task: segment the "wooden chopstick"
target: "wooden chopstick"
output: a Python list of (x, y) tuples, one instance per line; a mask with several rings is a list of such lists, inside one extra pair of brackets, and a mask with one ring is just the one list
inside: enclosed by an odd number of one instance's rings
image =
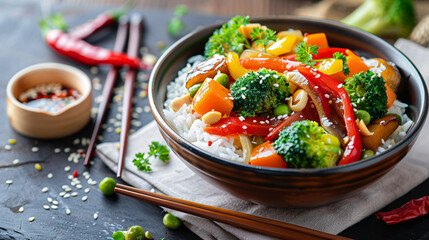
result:
[(274, 220), (247, 214), (225, 209), (197, 203), (180, 199), (127, 186), (118, 183), (115, 188), (115, 192), (154, 204), (191, 214), (212, 220), (225, 223), (251, 231), (283, 239), (306, 239), (310, 240), (315, 239), (330, 239), (341, 240), (350, 239), (344, 237), (330, 234), (307, 228)]
[[(114, 87), (117, 78), (118, 68), (112, 67), (109, 71), (103, 89), (102, 95), (103, 99), (99, 106), (98, 111), (97, 117), (86, 153), (84, 163), (85, 167), (88, 164), (93, 155), (94, 149), (98, 134), (100, 130), (101, 125), (106, 114), (107, 106), (108, 106), (112, 91)], [(115, 42), (114, 49), (115, 52), (122, 52), (124, 49), (129, 25), (127, 16), (122, 16), (119, 21), (119, 25)]]
[[(124, 90), (123, 106), (120, 139), (120, 145), (118, 161), (117, 174), (117, 178), (121, 177), (122, 172), (123, 168), (123, 164), (126, 150), (129, 127), (130, 117), (132, 106), (132, 102), (136, 72), (135, 70), (129, 69), (127, 72), (125, 79)], [(138, 57), (138, 54), (141, 40), (142, 30), (142, 20), (140, 15), (135, 14), (131, 16), (130, 27), (130, 35), (128, 43), (128, 49), (127, 53), (129, 57)]]

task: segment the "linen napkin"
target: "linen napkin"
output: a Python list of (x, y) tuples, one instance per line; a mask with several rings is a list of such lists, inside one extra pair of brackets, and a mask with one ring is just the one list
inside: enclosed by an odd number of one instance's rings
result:
[[(413, 148), (403, 160), (386, 175), (356, 195), (343, 201), (315, 208), (276, 208), (263, 206), (242, 200), (220, 190), (203, 180), (184, 165), (172, 151), (170, 155), (170, 160), (166, 163), (159, 161), (152, 161), (152, 173), (139, 172), (132, 162), (135, 152), (148, 152), (148, 146), (153, 140), (165, 144), (154, 121), (153, 121), (129, 137), (123, 175), (123, 180), (130, 184), (139, 188), (155, 191), (178, 198), (278, 220), (334, 234), (338, 233), (373, 213), (414, 188), (429, 176), (429, 161), (425, 161), (429, 153), (429, 149), (424, 147), (429, 140), (429, 124), (426, 124)], [(183, 213), (165, 209), (180, 218), (189, 229), (204, 239), (272, 239), (265, 236), (220, 223)], [(414, 63), (418, 66), (425, 78), (429, 80), (429, 69), (425, 69), (424, 66), (429, 58), (429, 50), (402, 38), (395, 45), (402, 51), (409, 56)], [(104, 143), (97, 146), (98, 154), (108, 167), (116, 172), (116, 163), (118, 155), (117, 142), (113, 143)]]

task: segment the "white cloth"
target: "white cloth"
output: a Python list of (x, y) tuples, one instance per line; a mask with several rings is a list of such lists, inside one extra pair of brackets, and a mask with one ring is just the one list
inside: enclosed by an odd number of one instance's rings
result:
[[(165, 144), (163, 139), (159, 132), (155, 122), (153, 121), (129, 137), (125, 166), (122, 179), (131, 185), (144, 189), (154, 189), (158, 192), (178, 198), (264, 217), (286, 222), (334, 234), (338, 233), (373, 213), (414, 188), (429, 176), (429, 161), (426, 160), (429, 153), (425, 143), (429, 142), (429, 124), (426, 124), (419, 138), (414, 147), (403, 160), (386, 175), (356, 195), (343, 201), (316, 208), (297, 209), (283, 208), (274, 208), (262, 206), (239, 199), (220, 190), (206, 182), (189, 169), (171, 151), (169, 162), (163, 164), (160, 160), (152, 161), (152, 173), (139, 172), (132, 162), (135, 152), (148, 152), (148, 146), (153, 140)], [(264, 236), (224, 224), (167, 209), (184, 221), (185, 225), (198, 235), (204, 239), (271, 239)], [(411, 58), (420, 68), (425, 78), (429, 79), (429, 69), (424, 69), (424, 63), (429, 56), (429, 51), (407, 40), (399, 40), (396, 46)], [(101, 159), (115, 172), (118, 153), (117, 142), (114, 143), (104, 143), (97, 146), (97, 150)]]

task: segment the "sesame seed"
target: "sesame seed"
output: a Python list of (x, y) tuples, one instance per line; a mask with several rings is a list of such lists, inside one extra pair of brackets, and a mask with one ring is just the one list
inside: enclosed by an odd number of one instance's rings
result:
[(14, 165), (19, 164), (20, 160), (18, 159), (14, 159), (16, 160), (12, 160), (14, 161), (12, 162)]
[(35, 217), (31, 217), (27, 220), (29, 220), (29, 222), (33, 222), (35, 219)]
[(23, 211), (24, 213), (24, 207), (21, 206), (18, 210), (18, 212), (22, 213)]
[(62, 185), (62, 189), (65, 189), (70, 187), (67, 185)]
[(72, 150), (69, 148), (65, 148), (64, 151), (66, 153), (70, 152)]
[(59, 195), (60, 197), (64, 197), (66, 193), (64, 192), (60, 192)]
[(54, 202), (53, 201), (53, 199), (49, 197), (48, 196), (47, 201), (50, 203)]
[(32, 147), (31, 151), (34, 152), (38, 152), (39, 150), (39, 148), (37, 147)]
[(74, 178), (73, 175), (68, 175), (68, 179), (70, 180)]
[(55, 148), (54, 151), (56, 153), (60, 153), (61, 151), (61, 149), (59, 148)]
[(66, 214), (69, 215), (71, 214), (71, 210), (70, 209), (66, 209)]
[(87, 188), (83, 191), (85, 191), (85, 193), (89, 193), (91, 189), (89, 188)]
[(66, 166), (64, 169), (65, 173), (66, 172), (70, 171), (71, 167), (70, 166)]
[(80, 143), (80, 139), (79, 138), (75, 138), (77, 139), (74, 139), (73, 143), (74, 145), (78, 145)]
[(63, 191), (68, 192), (74, 191), (70, 188), (67, 188)]
[(83, 196), (82, 199), (82, 201), (86, 201), (88, 198), (88, 196)]
[(58, 209), (58, 206), (54, 205), (51, 205), (51, 208), (54, 210)]
[(81, 184), (77, 184), (76, 187), (77, 189), (81, 189), (82, 187), (82, 185)]
[(94, 215), (93, 216), (96, 221), (98, 218), (98, 213), (94, 213)]
[(4, 146), (5, 150), (11, 150), (11, 145), (6, 145)]
[(73, 192), (72, 191), (71, 196), (74, 197), (78, 196), (78, 192)]
[(50, 179), (54, 178), (53, 177), (53, 174), (52, 173), (48, 173), (47, 177)]
[(40, 171), (42, 168), (40, 164), (38, 163), (37, 163), (34, 165), (36, 169)]
[(94, 66), (90, 68), (90, 72), (93, 74), (97, 74), (99, 71), (97, 70), (100, 70), (96, 67)]
[(70, 195), (71, 194), (67, 193), (64, 195), (64, 199), (65, 197), (66, 199), (70, 197)]
[(44, 193), (49, 191), (49, 188), (48, 187), (44, 187), (44, 189), (43, 187), (41, 191)]
[(58, 205), (59, 203), (59, 202), (55, 200), (51, 202), (55, 205)]
[(49, 210), (51, 208), (47, 205), (43, 205), (43, 207), (45, 210)]
[(14, 182), (12, 180), (6, 180), (6, 184), (10, 185)]

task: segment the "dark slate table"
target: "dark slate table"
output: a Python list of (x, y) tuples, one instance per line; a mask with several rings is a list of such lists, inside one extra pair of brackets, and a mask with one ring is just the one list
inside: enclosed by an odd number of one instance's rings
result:
[[(55, 140), (40, 140), (28, 138), (17, 133), (11, 127), (6, 116), (5, 89), (9, 79), (20, 69), (33, 64), (45, 62), (57, 62), (72, 65), (86, 72), (91, 78), (98, 77), (103, 82), (109, 68), (100, 68), (97, 74), (91, 73), (90, 68), (60, 57), (46, 47), (38, 30), (37, 23), (41, 16), (39, 1), (0, 1), (0, 61), (1, 65), (0, 78), (0, 108), (2, 112), (0, 116), (0, 239), (108, 239), (115, 230), (123, 230), (133, 225), (141, 225), (145, 230), (149, 230), (155, 239), (199, 239), (184, 226), (178, 230), (168, 230), (162, 223), (163, 211), (157, 206), (122, 196), (104, 197), (96, 185), (89, 185), (82, 175), (83, 171), (89, 171), (92, 179), (98, 182), (105, 176), (116, 176), (97, 157), (89, 169), (85, 169), (81, 163), (76, 164), (67, 160), (70, 153), (87, 148), (80, 143), (74, 144), (75, 139), (89, 138), (94, 120), (80, 132), (66, 138)], [(344, 231), (340, 235), (358, 239), (429, 239), (429, 215), (395, 226), (387, 226), (372, 215)], [(173, 14), (168, 11), (141, 9), (134, 9), (143, 15), (145, 23), (144, 28), (143, 45), (147, 47), (150, 53), (160, 56), (161, 52), (157, 47), (157, 42), (162, 41), (169, 45), (175, 41), (166, 34), (167, 21)], [(62, 11), (72, 26), (92, 18), (107, 9), (94, 5), (61, 4), (53, 6), (53, 10)], [(400, 206), (409, 200), (426, 195), (429, 188), (429, 180), (427, 180), (404, 196), (385, 207), (382, 211), (386, 211)], [(207, 25), (223, 18), (192, 13), (183, 18), (189, 30), (201, 25)], [(57, 195), (63, 191), (62, 185), (71, 185), (68, 176), (77, 169), (83, 189), (72, 188), (79, 195), (65, 199)], [(88, 40), (100, 46), (112, 48), (115, 36), (115, 30), (113, 26)], [(103, 130), (103, 141), (119, 141), (119, 134)], [(47, 201), (48, 197), (59, 202), (58, 209), (44, 210), (43, 205), (53, 205)], [(144, 124), (152, 120), (150, 112), (142, 112), (138, 119)], [(118, 105), (113, 103), (107, 119), (116, 118)], [(135, 106), (143, 108), (148, 105), (147, 99), (139, 98)], [(16, 144), (11, 145), (11, 150), (4, 149), (9, 139), (16, 139)], [(33, 165), (39, 162), (43, 169), (39, 172)], [(93, 90), (93, 97), (101, 95), (101, 90)], [(136, 95), (141, 91), (140, 84), (136, 84)], [(49, 192), (43, 193), (41, 189), (48, 186)], [(66, 166), (72, 167), (70, 172), (63, 171)], [(12, 185), (5, 184), (6, 180), (13, 180)], [(88, 195), (88, 200), (84, 202), (81, 197)], [(31, 147), (38, 147), (39, 151), (33, 152)], [(55, 148), (61, 149), (61, 153), (54, 153)], [(83, 191), (87, 188), (92, 189), (88, 194)], [(66, 209), (70, 209), (72, 214), (66, 215)], [(13, 164), (14, 159), (19, 159), (19, 164)], [(48, 173), (53, 173), (53, 178), (47, 178)], [(29, 217), (35, 217), (34, 222), (29, 222)], [(65, 147), (72, 150), (68, 153), (64, 152)], [(94, 220), (94, 213), (98, 213), (98, 219)], [(24, 207), (24, 212), (19, 212), (19, 207)], [(123, 85), (122, 81), (118, 81), (118, 86)]]

